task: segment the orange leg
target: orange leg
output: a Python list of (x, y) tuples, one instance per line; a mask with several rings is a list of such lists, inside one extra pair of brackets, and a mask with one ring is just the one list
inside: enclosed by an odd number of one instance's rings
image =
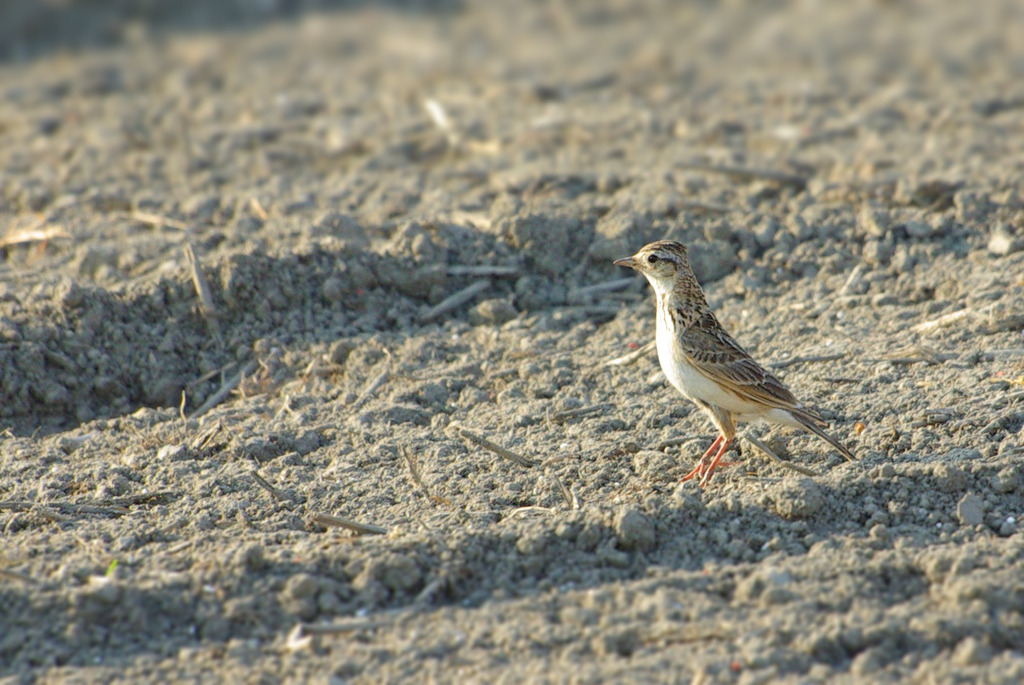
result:
[[(726, 439), (720, 434), (703, 455), (694, 468), (680, 480), (686, 481), (696, 477), (699, 481), (700, 486), (703, 487), (707, 485), (713, 472), (720, 464), (724, 466), (731, 462), (721, 462), (722, 458), (732, 443), (732, 439)], [(709, 459), (713, 452), (714, 454), (709, 463)]]
[(714, 470), (718, 465), (733, 440), (729, 439), (725, 439), (721, 444), (714, 458), (701, 477), (700, 484), (702, 487), (707, 485)]
[(705, 462), (710, 455), (718, 448), (724, 437), (720, 434), (702, 456), (693, 470), (686, 475), (681, 480), (684, 482), (698, 476), (703, 481)]

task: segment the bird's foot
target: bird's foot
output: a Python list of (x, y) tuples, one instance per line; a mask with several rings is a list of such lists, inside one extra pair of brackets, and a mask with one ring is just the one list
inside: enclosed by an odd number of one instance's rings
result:
[(720, 461), (716, 463), (707, 463), (700, 461), (694, 469), (681, 478), (682, 482), (697, 478), (700, 486), (702, 487), (706, 486), (710, 479), (714, 469), (721, 467), (735, 466), (739, 462), (725, 461)]
[(703, 485), (704, 471), (706, 467), (705, 460), (701, 459), (694, 468), (694, 469), (682, 477), (681, 481), (684, 482), (697, 477), (699, 482)]
[[(732, 441), (719, 436), (712, 444), (704, 454), (693, 469), (681, 479), (684, 482), (696, 477), (701, 488), (705, 487), (709, 482), (713, 472), (719, 466), (725, 466), (732, 465), (732, 462), (721, 462), (722, 458)], [(709, 459), (714, 450), (714, 457)]]

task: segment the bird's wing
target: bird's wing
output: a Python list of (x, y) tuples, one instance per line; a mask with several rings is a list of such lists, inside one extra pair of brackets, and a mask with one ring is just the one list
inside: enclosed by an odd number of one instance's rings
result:
[(762, 367), (753, 359), (723, 330), (712, 312), (707, 311), (687, 328), (678, 332), (680, 345), (687, 361), (702, 374), (742, 399), (760, 404), (770, 408), (782, 408), (806, 415), (816, 423), (822, 421), (819, 417), (802, 406), (788, 389), (773, 375)]

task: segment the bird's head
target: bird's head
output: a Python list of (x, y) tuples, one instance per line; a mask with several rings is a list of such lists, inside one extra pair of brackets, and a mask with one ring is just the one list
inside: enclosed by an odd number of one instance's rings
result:
[(691, 273), (686, 248), (683, 244), (673, 241), (658, 241), (646, 245), (631, 257), (614, 260), (614, 264), (634, 269), (644, 275), (657, 292), (666, 292), (671, 290), (679, 275)]

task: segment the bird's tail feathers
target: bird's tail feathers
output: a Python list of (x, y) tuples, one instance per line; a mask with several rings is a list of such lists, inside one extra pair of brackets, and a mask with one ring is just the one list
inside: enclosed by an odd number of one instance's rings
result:
[(826, 432), (813, 420), (817, 416), (804, 416), (800, 413), (793, 413), (794, 416), (806, 430), (816, 435), (828, 443), (840, 453), (843, 457), (849, 461), (853, 461), (857, 459), (852, 452), (835, 438)]

